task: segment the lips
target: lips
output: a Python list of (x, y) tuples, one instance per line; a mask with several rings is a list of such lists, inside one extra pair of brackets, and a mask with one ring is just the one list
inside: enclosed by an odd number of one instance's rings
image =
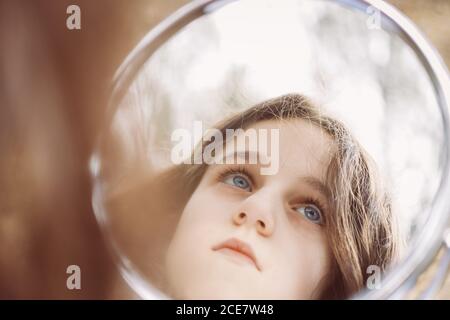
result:
[(221, 250), (225, 252), (231, 251), (235, 254), (242, 255), (251, 260), (258, 271), (261, 271), (261, 268), (252, 249), (250, 245), (236, 238), (231, 238), (223, 242), (212, 247), (212, 251), (217, 251)]

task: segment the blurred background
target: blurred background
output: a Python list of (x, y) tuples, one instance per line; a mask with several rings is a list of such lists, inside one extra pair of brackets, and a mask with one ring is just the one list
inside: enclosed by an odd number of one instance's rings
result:
[[(121, 0), (69, 1), (31, 0), (0, 0), (0, 38), (1, 42), (0, 75), (0, 299), (34, 298), (43, 299), (114, 298), (118, 275), (91, 210), (91, 184), (87, 165), (96, 135), (102, 126), (113, 73), (128, 53), (149, 30), (165, 17), (188, 1), (168, 0), (135, 0), (126, 2)], [(437, 48), (450, 66), (450, 39), (448, 35), (450, 24), (450, 0), (394, 0), (390, 2), (413, 20)], [(82, 290), (67, 290), (66, 285), (66, 267), (73, 264), (80, 265), (82, 273)], [(71, 4), (77, 4), (81, 9), (81, 30), (67, 30), (66, 25), (66, 8)], [(438, 297), (450, 299), (450, 276)], [(426, 283), (426, 273), (420, 281)]]

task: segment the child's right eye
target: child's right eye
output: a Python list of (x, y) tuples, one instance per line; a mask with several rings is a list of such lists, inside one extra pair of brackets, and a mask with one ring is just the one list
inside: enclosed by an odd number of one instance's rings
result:
[(246, 191), (251, 191), (251, 184), (245, 176), (241, 174), (235, 173), (237, 174), (230, 174), (224, 178), (223, 182), (230, 185), (237, 187)]

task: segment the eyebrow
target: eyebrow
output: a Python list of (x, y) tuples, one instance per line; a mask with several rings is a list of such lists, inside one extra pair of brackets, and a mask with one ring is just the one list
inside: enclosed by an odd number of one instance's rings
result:
[(307, 176), (303, 177), (299, 177), (300, 181), (305, 183), (323, 195), (326, 199), (329, 204), (331, 197), (331, 192), (329, 188), (322, 181), (315, 177), (310, 176)]
[(226, 164), (226, 159), (233, 158), (233, 161), (236, 155), (238, 159), (239, 158), (244, 159), (244, 162), (247, 163), (247, 159), (249, 161), (251, 160), (249, 159), (256, 158), (256, 163), (253, 164), (260, 164), (260, 161), (261, 155), (259, 152), (250, 150), (246, 150), (244, 151), (235, 151), (224, 155), (223, 159), (225, 164)]

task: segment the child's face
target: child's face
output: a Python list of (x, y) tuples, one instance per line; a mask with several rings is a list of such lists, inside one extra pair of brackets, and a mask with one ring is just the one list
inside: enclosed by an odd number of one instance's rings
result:
[[(274, 175), (260, 175), (259, 165), (237, 165), (219, 164), (209, 166), (200, 183), (185, 207), (167, 254), (166, 267), (169, 292), (174, 298), (189, 299), (303, 299), (316, 298), (320, 293), (319, 282), (329, 271), (330, 255), (323, 222), (329, 214), (328, 195), (324, 182), (326, 170), (333, 150), (332, 141), (322, 130), (304, 120), (275, 121), (260, 121), (249, 128), (258, 129), (279, 129), (279, 171)], [(235, 238), (247, 244), (253, 252), (255, 260), (233, 250), (225, 249), (214, 250), (216, 246), (231, 238)], [(243, 167), (248, 174), (229, 171)]]

